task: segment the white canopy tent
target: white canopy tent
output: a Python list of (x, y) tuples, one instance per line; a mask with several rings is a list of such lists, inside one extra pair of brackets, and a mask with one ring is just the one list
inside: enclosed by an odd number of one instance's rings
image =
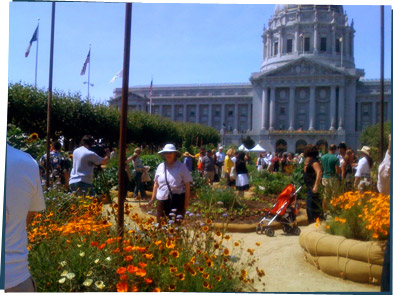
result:
[(265, 150), (260, 144), (257, 144), (257, 145), (250, 150), (250, 151), (255, 152), (266, 152), (266, 148)]
[(245, 144), (243, 144), (239, 146), (238, 149), (240, 151), (250, 151), (243, 145)]

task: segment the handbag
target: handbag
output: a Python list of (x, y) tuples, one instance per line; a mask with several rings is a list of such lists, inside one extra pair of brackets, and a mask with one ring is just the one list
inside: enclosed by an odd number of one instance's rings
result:
[(144, 182), (150, 182), (151, 180), (151, 178), (147, 171), (144, 171), (142, 174), (141, 181)]
[(234, 165), (231, 169), (230, 173), (230, 177), (233, 181), (234, 180), (238, 177), (237, 176), (236, 170)]

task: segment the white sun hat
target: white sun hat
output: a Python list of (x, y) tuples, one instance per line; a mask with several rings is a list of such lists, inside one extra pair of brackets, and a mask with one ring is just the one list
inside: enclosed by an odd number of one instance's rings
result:
[(177, 155), (181, 155), (181, 153), (176, 149), (175, 145), (171, 144), (166, 144), (162, 150), (158, 152), (158, 154), (171, 153), (176, 153)]

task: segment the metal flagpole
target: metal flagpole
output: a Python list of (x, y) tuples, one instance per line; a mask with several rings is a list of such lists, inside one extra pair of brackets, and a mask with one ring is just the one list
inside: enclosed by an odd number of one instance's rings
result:
[(380, 7), (380, 26), (381, 42), (380, 47), (381, 45), (380, 68), (380, 131), (379, 137), (380, 141), (379, 146), (379, 152), (380, 160), (382, 163), (384, 153), (383, 149), (384, 143), (384, 92), (384, 7), (382, 4)]
[(150, 101), (149, 114), (152, 115), (152, 94), (153, 80), (153, 76), (151, 80), (150, 96)]
[(37, 33), (37, 37), (36, 52), (36, 56), (35, 73), (35, 89), (37, 86), (37, 76), (38, 60), (38, 56), (39, 40), (39, 23), (40, 19), (38, 17)]
[(341, 44), (341, 67), (343, 67), (343, 42), (344, 40), (342, 36), (340, 39), (340, 44), (341, 42), (340, 46)]
[(90, 98), (89, 92), (90, 84), (90, 72), (91, 56), (91, 44), (89, 44), (89, 57), (88, 72), (88, 84), (87, 82), (88, 86), (87, 96), (88, 102)]
[(119, 236), (123, 236), (124, 232), (124, 203), (127, 191), (125, 187), (126, 149), (127, 120), (128, 102), (129, 78), (130, 51), (131, 35), (132, 3), (126, 3), (125, 16), (124, 50), (123, 61), (123, 74), (122, 87), (121, 108), (120, 129), (119, 152), (118, 190), (118, 232)]
[(50, 126), (51, 120), (51, 114), (52, 96), (52, 92), (53, 70), (53, 62), (54, 40), (55, 18), (55, 6), (56, 2), (52, 2), (52, 12), (51, 29), (50, 52), (49, 78), (48, 90), (48, 94), (47, 117), (47, 133), (46, 140), (47, 138), (46, 147), (46, 186), (48, 190), (50, 183), (50, 173), (49, 175), (50, 167), (50, 142), (51, 124)]

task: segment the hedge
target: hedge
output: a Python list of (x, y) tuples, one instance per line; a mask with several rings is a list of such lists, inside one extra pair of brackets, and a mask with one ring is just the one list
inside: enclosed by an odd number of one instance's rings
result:
[[(117, 108), (90, 102), (83, 99), (79, 93), (66, 93), (54, 90), (52, 106), (52, 138), (62, 135), (68, 140), (72, 139), (77, 143), (86, 134), (90, 134), (96, 138), (102, 138), (107, 142), (114, 145), (118, 144), (119, 132), (120, 113)], [(198, 136), (198, 143), (217, 145), (220, 139), (218, 131), (213, 128), (198, 124), (174, 122), (156, 115), (139, 112), (133, 112), (128, 114), (128, 124), (127, 141), (145, 145), (159, 146), (171, 142), (179, 146), (189, 147)], [(40, 137), (46, 136), (46, 115), (48, 94), (46, 90), (36, 88), (30, 85), (17, 83), (8, 85), (8, 123), (14, 124), (27, 133), (37, 132)]]

